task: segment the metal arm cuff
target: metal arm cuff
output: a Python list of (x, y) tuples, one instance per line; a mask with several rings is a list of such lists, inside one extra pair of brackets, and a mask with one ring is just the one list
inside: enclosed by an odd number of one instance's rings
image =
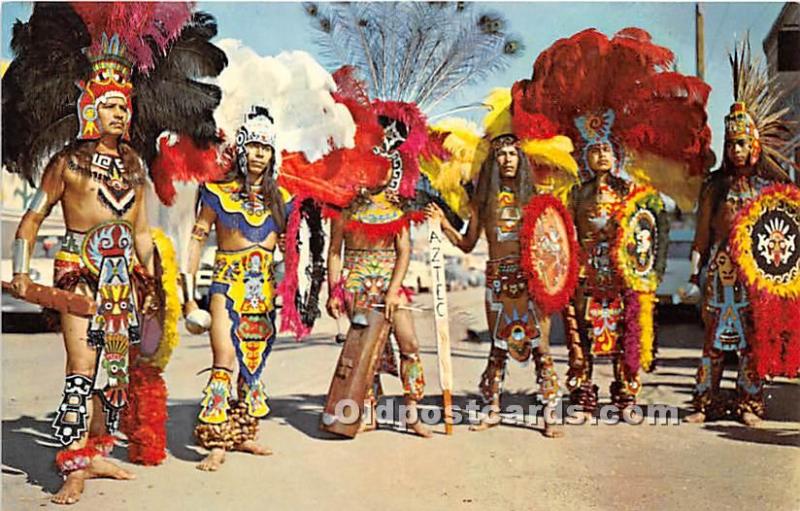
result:
[(46, 192), (40, 188), (38, 188), (35, 193), (28, 206), (27, 210), (34, 213), (46, 216), (47, 215), (48, 201), (48, 196)]
[(13, 247), (13, 261), (12, 266), (13, 270), (13, 274), (28, 274), (30, 267), (30, 249), (29, 242), (24, 239), (18, 238), (14, 240)]
[(195, 300), (195, 293), (196, 287), (195, 275), (193, 274), (181, 273), (181, 287), (183, 295), (184, 303)]

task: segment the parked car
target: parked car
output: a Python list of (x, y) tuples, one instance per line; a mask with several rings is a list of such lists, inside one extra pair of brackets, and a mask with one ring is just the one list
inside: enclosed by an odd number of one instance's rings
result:
[[(34, 283), (47, 286), (53, 286), (53, 260), (61, 245), (61, 233), (64, 229), (42, 229), (36, 239), (36, 243), (31, 255), (29, 276)], [(42, 307), (27, 302), (16, 298), (9, 292), (2, 290), (2, 312), (4, 319), (23, 319), (19, 317), (24, 315), (26, 319), (35, 319), (43, 313)], [(12, 277), (12, 254), (2, 253), (1, 273), (3, 281), (10, 281)]]
[(403, 281), (403, 286), (413, 290), (417, 293), (420, 293), (430, 291), (432, 284), (431, 268), (426, 262), (412, 258), (409, 262), (409, 266)]
[(677, 296), (679, 288), (685, 288), (689, 279), (691, 271), (690, 257), (694, 235), (694, 231), (689, 229), (675, 229), (670, 231), (666, 268), (663, 278), (657, 290), (657, 297), (660, 305), (676, 305), (672, 298)]
[(460, 262), (452, 261), (445, 264), (445, 273), (447, 284), (447, 290), (460, 290), (468, 288), (470, 276), (468, 271), (461, 266)]
[(474, 267), (470, 267), (467, 269), (468, 281), (469, 286), (474, 287), (481, 287), (485, 286), (485, 271), (481, 269)]
[(210, 287), (212, 279), (215, 257), (217, 248), (216, 235), (216, 231), (212, 231), (209, 235), (201, 255), (200, 265), (195, 277), (195, 298), (201, 308), (208, 309), (208, 291)]

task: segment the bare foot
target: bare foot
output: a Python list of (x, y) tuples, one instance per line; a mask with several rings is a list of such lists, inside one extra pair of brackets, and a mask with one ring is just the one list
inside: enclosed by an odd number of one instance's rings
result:
[(565, 434), (563, 427), (559, 425), (545, 422), (545, 426), (543, 431), (543, 435), (548, 438), (562, 438)]
[(221, 448), (213, 448), (206, 458), (205, 458), (195, 467), (199, 470), (204, 471), (217, 471), (225, 461), (225, 450)]
[(119, 480), (130, 480), (135, 479), (135, 475), (99, 456), (95, 456), (86, 469), (74, 471), (67, 476), (65, 481), (61, 488), (51, 499), (52, 502), (58, 504), (73, 504), (79, 501), (84, 489), (86, 479), (107, 478)]
[(71, 473), (67, 476), (64, 483), (58, 492), (50, 499), (52, 503), (66, 505), (77, 503), (80, 498), (84, 490), (85, 470), (79, 470)]
[(474, 424), (470, 426), (469, 430), (477, 432), (484, 431), (500, 424), (501, 422), (501, 418), (499, 414), (495, 412), (490, 412), (488, 416), (484, 417), (478, 424)]
[(574, 423), (580, 425), (592, 424), (593, 418), (593, 413), (586, 411), (582, 411), (576, 413), (574, 417)]
[(762, 421), (762, 419), (753, 413), (749, 412), (744, 412), (741, 418), (743, 423), (747, 426), (753, 428), (759, 427)]
[(691, 414), (684, 418), (684, 422), (688, 423), (697, 424), (704, 423), (706, 420), (706, 414), (702, 412), (696, 412)]
[(432, 433), (429, 428), (426, 427), (422, 422), (418, 420), (414, 423), (408, 425), (410, 431), (421, 437), (426, 438), (432, 438)]
[(236, 451), (248, 453), (260, 456), (268, 456), (273, 454), (273, 451), (269, 448), (258, 443), (253, 440), (247, 440), (234, 448)]

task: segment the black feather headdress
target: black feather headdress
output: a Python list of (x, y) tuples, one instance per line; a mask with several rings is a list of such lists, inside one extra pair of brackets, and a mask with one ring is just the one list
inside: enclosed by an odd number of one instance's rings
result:
[(189, 3), (163, 3), (77, 4), (36, 2), (30, 20), (14, 24), (11, 48), (15, 56), (3, 78), (2, 159), (8, 170), (21, 175), (34, 185), (49, 157), (75, 139), (79, 128), (78, 101), (82, 91), (75, 85), (92, 74), (92, 64), (85, 51), (97, 43), (98, 32), (111, 29), (125, 31), (123, 41), (135, 47), (130, 56), (145, 55), (131, 71), (134, 94), (130, 143), (148, 163), (156, 156), (156, 139), (165, 129), (188, 136), (201, 146), (218, 141), (213, 112), (220, 100), (220, 88), (197, 80), (217, 76), (227, 64), (225, 53), (210, 42), (217, 30), (214, 18), (202, 12), (191, 13)]

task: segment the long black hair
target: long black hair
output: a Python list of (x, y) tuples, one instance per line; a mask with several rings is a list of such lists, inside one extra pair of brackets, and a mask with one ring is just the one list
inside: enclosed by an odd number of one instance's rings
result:
[[(269, 206), (273, 220), (280, 231), (284, 231), (287, 223), (286, 212), (286, 205), (278, 186), (273, 176), (275, 175), (276, 150), (273, 147), (273, 156), (268, 167), (264, 170), (263, 177), (263, 182), (264, 198), (267, 202)], [(247, 168), (241, 169), (234, 155), (231, 159), (232, 165), (220, 182), (228, 182), (236, 180), (241, 180), (244, 187), (247, 188)]]
[[(478, 211), (486, 211), (496, 209), (497, 196), (500, 188), (500, 170), (493, 150), (481, 165), (476, 193), (473, 200), (477, 206)], [(519, 207), (526, 205), (535, 194), (535, 186), (530, 162), (521, 149), (516, 148), (519, 162), (515, 179), (514, 192), (517, 198)]]

